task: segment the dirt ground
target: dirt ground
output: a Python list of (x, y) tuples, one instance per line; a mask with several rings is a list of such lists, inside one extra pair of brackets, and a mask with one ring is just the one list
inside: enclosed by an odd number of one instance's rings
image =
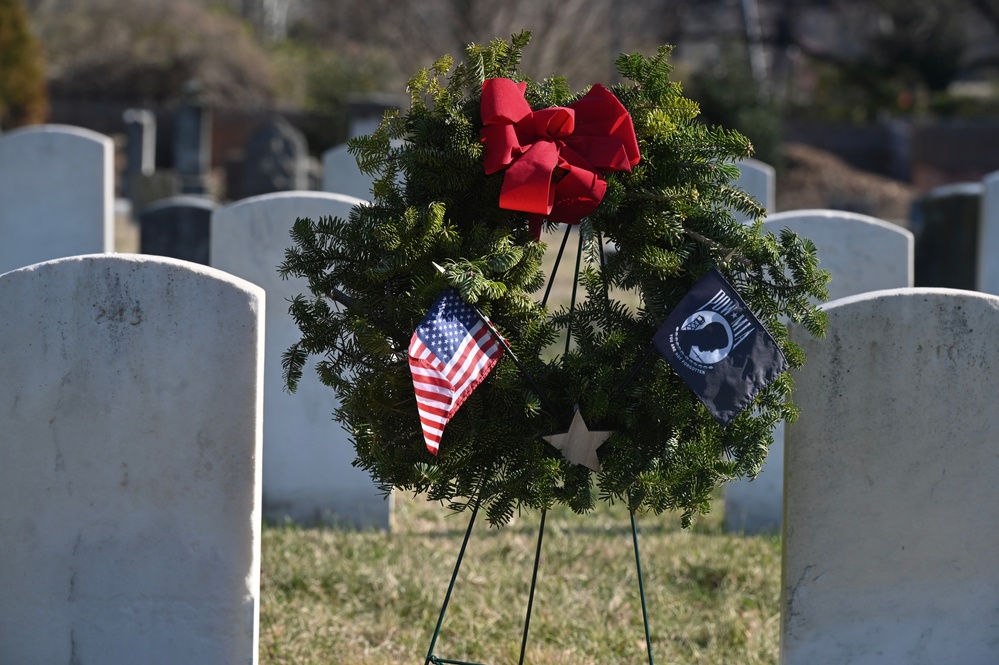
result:
[(815, 208), (827, 208), (844, 210), (870, 215), (908, 228), (911, 207), (918, 194), (915, 188), (908, 184), (854, 168), (830, 153), (806, 145), (790, 143), (782, 147), (784, 163), (776, 178), (776, 211)]

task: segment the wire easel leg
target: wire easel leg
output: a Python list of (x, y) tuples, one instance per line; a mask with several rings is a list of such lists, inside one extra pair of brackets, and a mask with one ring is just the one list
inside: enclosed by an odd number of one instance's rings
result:
[[(427, 654), (425, 665), (481, 665), (435, 656), (434, 651), (477, 514), (479, 503), (477, 499), (470, 518)], [(536, 590), (547, 514), (547, 510), (542, 510), (541, 515), (536, 550), (518, 665), (524, 665)], [(630, 512), (631, 523), (649, 665), (654, 665), (651, 640), (639, 549), (637, 529), (634, 512)], [(583, 238), (580, 232), (575, 265), (576, 277), (573, 282), (569, 308), (569, 320), (566, 332), (565, 354), (569, 352), (572, 333), (572, 315), (576, 306), (578, 278), (583, 250)], [(546, 304), (572, 228), (567, 226), (542, 303)], [(518, 367), (532, 385), (545, 405), (544, 394), (536, 385), (524, 367), (516, 360)], [(618, 390), (622, 390), (637, 374), (649, 356), (646, 357)], [(598, 238), (602, 266), (604, 262), (602, 238)], [(480, 313), (480, 317), (489, 325), (486, 317)], [(555, 410), (547, 407), (551, 414), (555, 415)], [(515, 358), (512, 351), (507, 347), (511, 357)], [(502, 337), (497, 333), (497, 338), (502, 341)]]
[(526, 615), (522, 640), (522, 645), (518, 665), (523, 665), (525, 656), (533, 606), (540, 560), (547, 510), (543, 510), (541, 514), (535, 561), (533, 570)]
[(575, 273), (576, 277), (573, 282), (569, 311), (570, 316), (566, 331), (565, 355), (568, 355), (570, 347), (572, 334), (572, 318), (575, 310), (577, 298), (578, 279), (583, 251), (583, 238), (582, 233), (579, 233), (579, 240), (575, 265)]
[[(478, 510), (478, 501), (473, 509), (445, 597), (424, 665), (482, 665), (465, 661), (442, 658), (435, 655), (434, 651), (470, 536)], [(539, 570), (547, 514), (546, 510), (541, 513), (534, 565), (533, 569), (518, 665), (524, 664)], [(630, 517), (645, 635), (649, 665), (655, 665), (652, 649), (652, 644), (639, 546), (637, 525), (634, 512), (630, 512)]]
[(548, 283), (542, 302), (542, 306), (547, 305), (548, 299), (551, 292), (560, 263), (569, 238), (570, 232), (572, 228), (571, 225), (567, 225), (559, 250), (557, 254), (551, 276), (550, 275)]
[(449, 586), (443, 602), (439, 617), (425, 661), (425, 665), (430, 665), (431, 662), (440, 662), (434, 655), (434, 650), (443, 622), (450, 599), (459, 571), (475, 520), (479, 506), (477, 499), (468, 524), (451, 578)]
[(652, 646), (644, 586), (638, 540), (638, 535), (634, 511), (630, 511), (630, 515), (638, 579), (646, 642), (649, 665), (654, 665)]

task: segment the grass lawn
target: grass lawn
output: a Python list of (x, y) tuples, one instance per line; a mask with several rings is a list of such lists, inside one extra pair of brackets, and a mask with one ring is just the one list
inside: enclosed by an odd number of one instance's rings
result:
[[(469, 517), (417, 498), (396, 494), (392, 534), (269, 526), (263, 531), (260, 636), (260, 665), (348, 662), (359, 664), (423, 664)], [(717, 514), (703, 519), (690, 531), (680, 530), (676, 515), (639, 515), (638, 525), (654, 658), (658, 664), (776, 664), (778, 655), (780, 542), (777, 538), (737, 537), (723, 534)], [(629, 517), (624, 507), (600, 504), (596, 512), (581, 517), (559, 508), (549, 512), (525, 663), (534, 665), (648, 663)], [(502, 529), (490, 528), (482, 515), (477, 520), (434, 654), (440, 658), (494, 665), (518, 663), (540, 514), (530, 512)]]

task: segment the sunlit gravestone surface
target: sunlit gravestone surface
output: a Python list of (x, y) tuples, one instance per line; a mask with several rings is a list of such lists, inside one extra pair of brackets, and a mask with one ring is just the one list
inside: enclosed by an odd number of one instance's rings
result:
[(786, 442), (781, 619), (781, 664), (788, 665), (934, 663), (985, 664), (999, 662), (999, 489), (999, 409), (995, 409), (999, 385), (999, 297), (964, 291), (922, 288), (881, 291), (840, 299), (827, 305), (829, 328), (825, 340), (794, 334), (810, 359), (796, 377), (794, 398), (802, 409), (797, 423), (787, 426)]
[(299, 294), (310, 294), (306, 280), (281, 278), (277, 269), (285, 257), (285, 250), (292, 245), (290, 230), (298, 217), (318, 218), (328, 216), (347, 218), (353, 205), (365, 203), (359, 199), (321, 192), (283, 192), (251, 197), (214, 211), (212, 221), (211, 253), (213, 265), (265, 288), (268, 302), (266, 332), (263, 498), (265, 518), (276, 521), (291, 520), (299, 524), (342, 523), (364, 528), (389, 529), (391, 504), (366, 472), (351, 466), (356, 454), (348, 433), (332, 417), (337, 405), (333, 390), (321, 384), (310, 362), (295, 394), (285, 391), (281, 361), (283, 352), (300, 339), (300, 331), (288, 311), (289, 301)]
[[(908, 230), (876, 218), (849, 212), (820, 209), (806, 209), (773, 214), (764, 223), (765, 230), (778, 236), (785, 227), (816, 244), (820, 267), (830, 272), (829, 297), (833, 299), (874, 290), (913, 286), (913, 236)], [(727, 485), (725, 492), (725, 526), (728, 531), (751, 534), (776, 532), (780, 530), (783, 500), (784, 423), (780, 422), (775, 430), (773, 443), (764, 467), (755, 479), (741, 479)]]
[(259, 604), (260, 498), (263, 292), (253, 284), (196, 264), (139, 255), (92, 255), (55, 260), (0, 275), (0, 501), (0, 663), (199, 663), (256, 663)]
[(114, 251), (113, 143), (109, 137), (89, 130), (63, 125), (38, 125), (0, 133), (0, 273), (36, 263), (66, 256)]

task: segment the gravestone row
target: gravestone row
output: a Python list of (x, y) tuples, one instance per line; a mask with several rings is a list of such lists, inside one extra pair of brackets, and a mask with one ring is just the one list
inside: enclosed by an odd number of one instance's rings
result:
[[(130, 662), (155, 652), (154, 662), (254, 662), (257, 617), (263, 371), (262, 290), (220, 271), (153, 257), (97, 255), (56, 260), (0, 275), (0, 304), (7, 315), (0, 324), (0, 402), (7, 417), (0, 453), (0, 496), (6, 508), (0, 523), (0, 656), (5, 662), (60, 661)], [(998, 459), (992, 444), (999, 432), (999, 416), (992, 407), (999, 382), (999, 296), (938, 289), (898, 289), (863, 294), (829, 303), (829, 340), (796, 335), (809, 357), (794, 394), (803, 414), (788, 430), (782, 612), (782, 663), (992, 662), (999, 654), (994, 638), (999, 569), (995, 563)]]
[[(181, 196), (161, 201), (147, 209), (140, 218), (142, 230), (142, 251), (208, 264), (212, 212), (218, 207), (208, 198)], [(893, 277), (887, 281), (867, 280), (864, 276), (872, 269), (890, 270), (888, 265), (905, 266), (910, 259), (895, 259), (892, 254), (866, 251), (878, 245), (850, 239), (849, 233), (837, 240), (843, 244), (841, 249), (835, 249), (836, 237), (819, 242), (822, 265), (833, 272), (832, 296), (841, 295), (879, 288), (912, 284)], [(28, 149), (34, 155), (63, 154), (63, 166), (74, 161), (72, 148), (63, 149), (60, 140), (72, 144), (90, 146), (91, 160), (98, 167), (84, 169), (91, 174), (105, 174), (108, 168), (109, 148), (105, 137), (70, 128), (48, 127), (41, 130), (25, 130), (9, 133), (1, 146), (21, 164), (17, 155), (26, 151), (17, 144), (33, 137), (33, 131), (52, 144), (51, 148)], [(780, 520), (773, 489), (764, 491), (765, 482), (758, 478), (754, 483), (732, 488), (727, 503), (726, 522), (731, 529), (752, 532), (769, 528)], [(88, 208), (72, 199), (84, 190), (109, 189), (109, 178), (105, 177), (98, 186), (60, 187), (65, 200), (56, 197), (22, 196), (26, 201), (22, 206), (38, 209), (40, 200), (52, 206), (62, 205), (62, 213), (45, 213), (46, 219), (73, 220)], [(748, 160), (739, 165), (743, 175), (740, 184), (768, 206), (772, 205), (773, 173), (769, 167)], [(750, 515), (752, 498), (739, 498), (744, 488), (751, 492), (766, 492), (771, 506), (768, 510), (769, 517), (757, 519)], [(43, 231), (44, 241), (29, 237), (25, 242), (32, 246), (55, 244), (47, 241), (53, 237), (65, 240), (72, 238), (77, 228), (66, 232)], [(56, 249), (51, 256), (68, 255), (91, 251), (107, 251), (107, 246), (81, 243), (72, 249)], [(982, 255), (987, 256), (988, 225), (985, 221), (995, 205), (982, 205), (983, 233)], [(799, 212), (772, 217), (768, 225), (778, 232), (781, 224), (804, 214)], [(18, 194), (32, 191), (30, 187), (8, 187), (3, 200), (14, 204)], [(817, 239), (823, 234), (822, 222), (799, 230), (803, 235)], [(102, 199), (91, 206), (95, 218), (103, 217), (110, 206)], [(23, 265), (28, 254), (19, 253), (7, 262), (6, 269)], [(19, 215), (17, 205), (4, 205), (4, 214), (11, 219)], [(12, 240), (3, 245), (13, 251), (18, 251), (17, 233), (8, 233)], [(338, 155), (349, 160), (355, 172), (356, 165), (344, 149), (338, 149)], [(980, 262), (983, 281), (990, 264), (984, 260)], [(370, 179), (366, 179), (357, 192), (370, 189)], [(779, 459), (780, 437), (778, 433), (774, 457)], [(50, 165), (41, 165), (39, 170), (54, 173)], [(20, 168), (18, 174), (32, 173), (30, 168)], [(846, 287), (849, 278), (858, 282), (855, 286)], [(40, 260), (51, 257), (42, 253), (33, 259)], [(1, 181), (11, 185), (15, 179), (5, 178)], [(72, 168), (74, 176), (84, 162)], [(780, 473), (769, 473), (763, 477), (777, 477)], [(843, 255), (834, 257), (828, 253), (838, 251)], [(840, 232), (828, 227), (832, 236)]]
[[(211, 228), (211, 213), (220, 206), (211, 196), (188, 194), (160, 198), (141, 208), (138, 216), (140, 229), (140, 252), (187, 260), (208, 265)], [(250, 140), (244, 165), (241, 169), (239, 181), (235, 186), (240, 199), (273, 192), (292, 190), (308, 190), (310, 163), (304, 137), (286, 121), (280, 118), (263, 126)]]
[(982, 181), (942, 186), (930, 191), (918, 204), (914, 210), (913, 229), (916, 234), (916, 262), (915, 285), (920, 286), (955, 288), (999, 294), (999, 171), (988, 175)]
[[(265, 498), (267, 517), (279, 521), (290, 519), (303, 523), (342, 522), (365, 528), (389, 528), (390, 501), (381, 495), (366, 474), (352, 467), (353, 449), (344, 430), (331, 419), (335, 406), (330, 391), (308, 376), (295, 396), (283, 392), (280, 355), (296, 338), (297, 329), (287, 310), (287, 299), (307, 290), (300, 282), (279, 280), (276, 269), (289, 242), (289, 228), (298, 216), (346, 215), (359, 200), (332, 194), (302, 192), (253, 197), (221, 209), (209, 197), (188, 195), (168, 198), (148, 207), (140, 216), (142, 252), (218, 267), (251, 280), (272, 293), (267, 319), (268, 341), (265, 408), (267, 412)], [(112, 143), (106, 136), (70, 127), (46, 126), (8, 132), (0, 140), (0, 272), (61, 257), (113, 251)], [(219, 238), (211, 239), (213, 222)]]
[[(122, 194), (131, 201), (135, 210), (141, 210), (150, 203), (179, 194), (208, 195), (211, 169), (212, 112), (200, 102), (195, 93), (179, 109), (175, 118), (173, 147), (175, 172), (155, 172), (156, 143), (156, 117), (150, 110), (129, 108), (123, 115), (126, 140), (122, 187)], [(270, 192), (314, 189), (313, 164), (304, 134), (293, 126), (283, 116), (275, 116), (261, 126), (251, 135), (241, 156), (226, 165), (226, 193), (229, 199), (236, 200)]]
[[(980, 182), (956, 183), (935, 188), (917, 201), (913, 208), (912, 229), (914, 235), (913, 284), (917, 286), (952, 288), (999, 293), (999, 172), (988, 175)], [(751, 195), (771, 212), (775, 205), (775, 176), (773, 168), (752, 158), (737, 164), (741, 174), (735, 184)], [(740, 213), (736, 217), (746, 221)]]

